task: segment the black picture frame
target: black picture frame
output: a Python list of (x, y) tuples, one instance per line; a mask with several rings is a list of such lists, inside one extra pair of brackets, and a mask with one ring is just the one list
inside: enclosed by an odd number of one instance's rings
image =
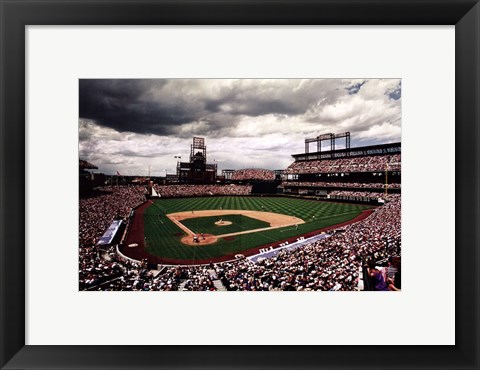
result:
[[(479, 369), (479, 363), (479, 182), (479, 132), (480, 6), (478, 1), (464, 0), (382, 0), (331, 0), (327, 1), (261, 0), (257, 1), (219, 0), (142, 1), (126, 0), (73, 1), (29, 0), (0, 0), (1, 21), (1, 44), (0, 207), (1, 318), (0, 327), (0, 364), (2, 369), (209, 369), (427, 369)], [(229, 346), (221, 347), (203, 346), (25, 346), (25, 213), (11, 211), (25, 209), (25, 25), (99, 25), (204, 24), (227, 25), (307, 25), (311, 24), (338, 25), (455, 25), (456, 100), (455, 127), (455, 196), (455, 215), (456, 248), (455, 277), (444, 271), (444, 277), (455, 279), (456, 344), (452, 346)], [(359, 318), (365, 321), (365, 335), (372, 324), (371, 318)]]

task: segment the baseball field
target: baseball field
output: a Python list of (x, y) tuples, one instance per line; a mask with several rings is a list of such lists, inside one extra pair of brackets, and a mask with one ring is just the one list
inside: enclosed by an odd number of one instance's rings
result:
[(224, 259), (228, 256), (234, 258), (235, 254), (253, 254), (256, 249), (269, 246), (282, 241), (340, 224), (347, 223), (369, 213), (370, 206), (293, 198), (275, 197), (211, 197), (198, 198), (182, 198), (150, 200), (136, 217), (144, 217), (139, 235), (143, 236), (144, 240), (137, 240), (148, 254), (155, 256), (166, 261), (175, 261), (179, 263)]

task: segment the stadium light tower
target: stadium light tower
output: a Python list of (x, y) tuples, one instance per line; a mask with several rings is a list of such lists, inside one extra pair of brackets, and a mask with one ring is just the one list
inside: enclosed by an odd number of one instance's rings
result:
[(330, 141), (330, 150), (331, 156), (333, 159), (336, 143), (336, 139), (345, 138), (345, 149), (350, 149), (350, 132), (347, 132), (338, 134), (331, 133), (323, 134), (318, 136), (314, 138), (309, 138), (305, 139), (305, 153), (307, 154), (309, 153), (310, 143), (317, 143), (317, 153), (320, 153), (322, 150), (322, 142), (326, 141)]

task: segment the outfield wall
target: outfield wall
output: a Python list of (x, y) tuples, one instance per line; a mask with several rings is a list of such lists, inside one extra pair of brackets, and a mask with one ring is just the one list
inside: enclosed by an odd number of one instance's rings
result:
[[(326, 202), (342, 203), (361, 204), (369, 205), (373, 206), (377, 206), (382, 204), (377, 201), (370, 198), (364, 197), (356, 197), (352, 196), (341, 198), (336, 199), (324, 197), (312, 194), (294, 194), (286, 193), (264, 194), (256, 193), (258, 194), (240, 195), (198, 195), (175, 197), (161, 197), (155, 199), (173, 199), (196, 198), (228, 197), (279, 197), (294, 198), (312, 200), (316, 200)], [(384, 194), (383, 192), (379, 197)]]

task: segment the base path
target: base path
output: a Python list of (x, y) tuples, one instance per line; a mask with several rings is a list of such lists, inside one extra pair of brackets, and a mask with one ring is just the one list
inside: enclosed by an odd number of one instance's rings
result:
[[(299, 218), (292, 216), (270, 212), (243, 210), (202, 210), (198, 211), (178, 212), (165, 215), (188, 235), (181, 240), (184, 244), (198, 246), (215, 243), (219, 237), (220, 238), (256, 232), (300, 224), (305, 223), (305, 221)], [(199, 236), (200, 243), (193, 242), (193, 236), (196, 234), (179, 221), (192, 218), (218, 216), (220, 217), (233, 214), (239, 214), (266, 222), (270, 224), (270, 227), (257, 229), (248, 230), (240, 232), (226, 234), (214, 236), (215, 235), (208, 235), (208, 239), (204, 240)]]

